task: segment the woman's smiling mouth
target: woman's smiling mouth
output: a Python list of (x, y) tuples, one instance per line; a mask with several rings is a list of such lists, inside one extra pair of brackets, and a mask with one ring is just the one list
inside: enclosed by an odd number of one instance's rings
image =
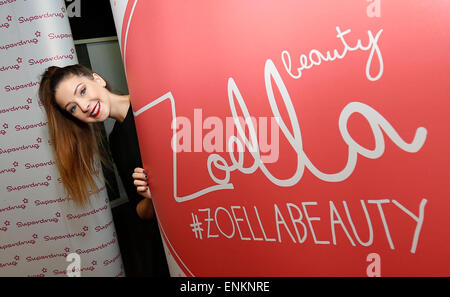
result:
[(89, 116), (90, 117), (95, 118), (99, 115), (101, 106), (100, 105), (100, 101), (98, 101), (98, 102), (94, 107)]

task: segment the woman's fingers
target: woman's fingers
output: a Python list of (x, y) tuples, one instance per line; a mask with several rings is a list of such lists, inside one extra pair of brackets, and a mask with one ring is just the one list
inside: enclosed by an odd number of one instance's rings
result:
[(139, 180), (146, 181), (148, 180), (148, 176), (142, 173), (133, 173), (132, 176), (134, 180)]
[(137, 192), (143, 197), (146, 198), (151, 199), (152, 196), (150, 190), (148, 186), (148, 176), (146, 171), (142, 168), (135, 168), (133, 173), (132, 176), (134, 180), (134, 184), (136, 187)]
[(138, 186), (137, 189), (137, 191), (141, 193), (145, 193), (148, 189), (148, 187), (146, 186)]
[(148, 178), (147, 174), (145, 170), (141, 168), (135, 168), (134, 173), (132, 175), (133, 179), (146, 180), (148, 180)]
[(144, 180), (136, 179), (135, 177), (134, 181), (134, 185), (136, 186), (138, 192), (142, 192), (147, 190), (148, 188), (148, 184), (146, 180)]
[(137, 167), (137, 168), (134, 169), (134, 172), (137, 173), (144, 173), (147, 171), (142, 168)]
[(145, 198), (151, 199), (152, 197), (152, 195), (149, 189), (147, 188), (149, 187), (138, 187), (138, 194)]
[(133, 173), (132, 176), (134, 180), (134, 186), (135, 184), (137, 190), (141, 195), (146, 196), (147, 196), (145, 192), (149, 191), (148, 186), (148, 179), (147, 172), (142, 168), (135, 168)]
[(147, 181), (143, 180), (135, 179), (134, 181), (134, 185), (137, 186), (146, 186), (148, 185)]

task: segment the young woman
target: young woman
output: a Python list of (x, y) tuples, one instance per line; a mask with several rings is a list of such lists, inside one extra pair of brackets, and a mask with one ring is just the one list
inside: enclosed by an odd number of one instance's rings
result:
[(110, 145), (113, 158), (117, 166), (119, 173), (132, 205), (136, 207), (137, 214), (142, 219), (151, 219), (154, 215), (153, 206), (149, 189), (147, 173), (142, 166), (129, 95), (120, 95), (112, 92), (108, 84), (102, 77), (81, 65), (72, 65), (62, 68), (54, 66), (48, 68), (42, 76), (39, 92), (39, 96), (47, 114), (50, 139), (53, 145), (53, 150), (56, 164), (61, 176), (62, 183), (74, 202), (81, 206), (89, 203), (89, 189), (97, 189), (93, 177), (95, 169), (94, 164), (95, 156), (99, 157), (102, 162), (106, 163), (100, 154), (95, 137), (99, 135), (98, 128), (89, 124), (105, 121), (108, 117), (117, 120), (110, 136)]

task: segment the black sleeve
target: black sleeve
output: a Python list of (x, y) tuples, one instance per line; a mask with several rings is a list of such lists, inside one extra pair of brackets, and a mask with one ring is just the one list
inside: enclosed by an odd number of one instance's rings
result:
[(130, 202), (134, 209), (143, 197), (138, 194), (134, 185), (132, 175), (136, 167), (143, 167), (139, 147), (138, 139), (131, 107), (131, 105), (127, 115), (122, 123), (116, 122), (112, 131), (109, 137), (109, 143), (113, 159), (117, 167), (119, 175), (121, 179)]

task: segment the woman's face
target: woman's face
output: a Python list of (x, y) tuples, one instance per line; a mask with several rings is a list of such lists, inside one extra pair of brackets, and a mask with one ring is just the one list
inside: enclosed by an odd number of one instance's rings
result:
[(105, 88), (106, 83), (99, 75), (95, 74), (93, 80), (88, 77), (72, 75), (64, 79), (56, 88), (55, 95), (56, 103), (63, 109), (81, 121), (88, 123), (105, 121), (110, 115), (109, 91)]

